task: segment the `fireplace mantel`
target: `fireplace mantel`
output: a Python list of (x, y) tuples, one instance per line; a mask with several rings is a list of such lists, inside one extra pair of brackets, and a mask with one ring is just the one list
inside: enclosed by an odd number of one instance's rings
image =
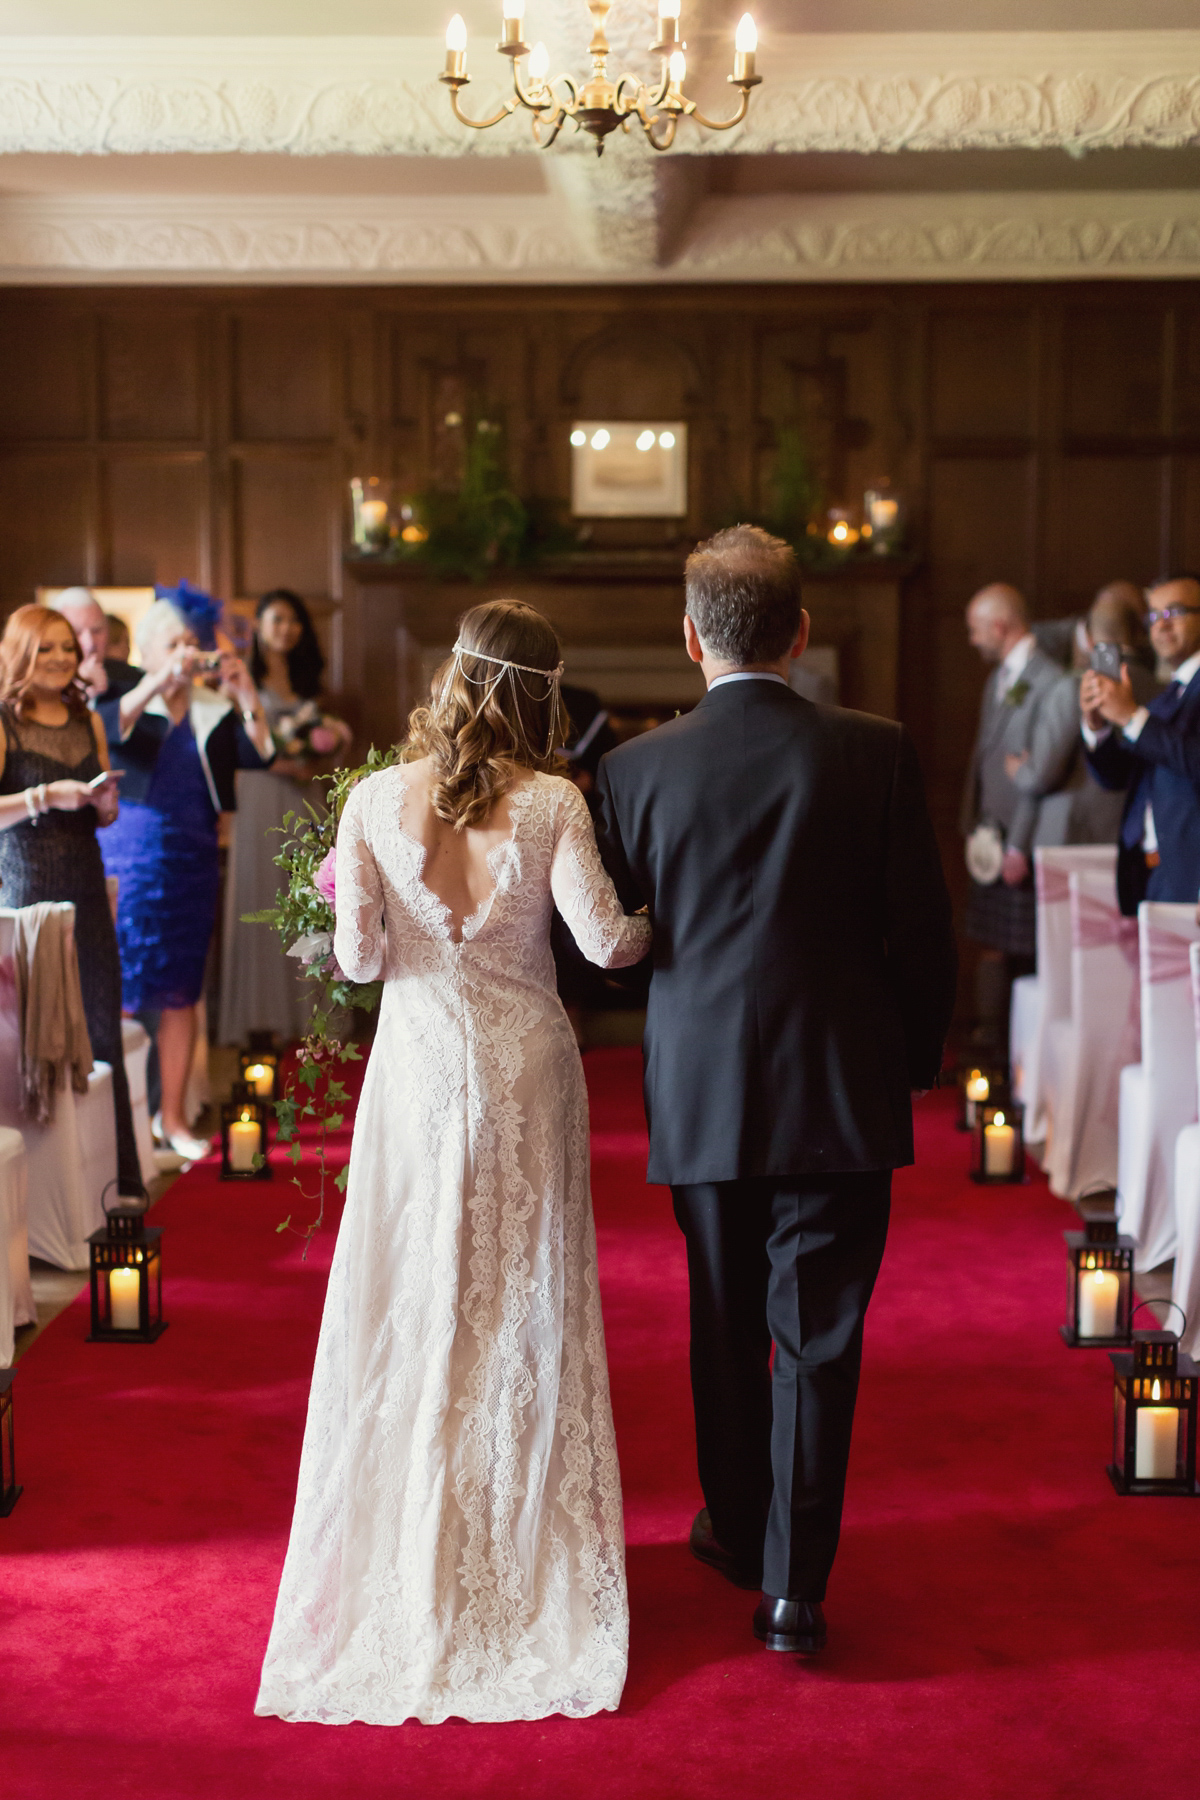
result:
[[(481, 601), (502, 596), (527, 600), (549, 616), (560, 634), (569, 676), (572, 647), (627, 648), (680, 645), (683, 604), (683, 555), (677, 552), (622, 553), (583, 552), (517, 571), (501, 572), (480, 583), (435, 580), (422, 567), (375, 558), (348, 558), (345, 563), (342, 619), (345, 692), (364, 740), (383, 745), (397, 738), (410, 707), (422, 698), (422, 652), (452, 643), (460, 614)], [(842, 704), (889, 717), (896, 717), (902, 590), (913, 564), (880, 557), (855, 559), (838, 568), (804, 576), (804, 599), (812, 620), (812, 644), (837, 647)]]

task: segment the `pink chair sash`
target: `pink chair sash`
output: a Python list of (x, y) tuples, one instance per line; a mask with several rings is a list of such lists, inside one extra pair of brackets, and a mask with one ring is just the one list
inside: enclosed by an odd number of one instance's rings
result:
[(1072, 915), (1072, 938), (1074, 946), (1083, 949), (1098, 949), (1116, 945), (1132, 968), (1139, 966), (1139, 936), (1137, 920), (1123, 916), (1115, 904), (1097, 899), (1091, 895), (1079, 894)]
[(1069, 897), (1069, 873), (1065, 868), (1048, 866), (1039, 861), (1035, 865), (1036, 871), (1036, 898), (1039, 905), (1065, 904)]
[(1142, 979), (1153, 985), (1186, 979), (1190, 979), (1190, 940), (1151, 926), (1146, 930)]

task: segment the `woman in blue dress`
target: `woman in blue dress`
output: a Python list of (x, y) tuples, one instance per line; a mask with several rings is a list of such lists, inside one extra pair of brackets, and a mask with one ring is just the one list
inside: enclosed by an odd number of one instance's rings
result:
[(188, 1162), (208, 1153), (210, 1141), (191, 1135), (184, 1113), (184, 1095), (194, 1047), (195, 1015), (216, 914), (219, 880), (217, 825), (219, 813), (235, 807), (234, 781), (237, 769), (267, 767), (273, 754), (270, 730), (252, 679), (242, 662), (230, 653), (202, 653), (189, 616), (173, 602), (160, 598), (140, 620), (135, 634), (145, 676), (125, 695), (100, 704), (115, 769), (123, 769), (120, 815), (102, 844), (106, 872), (118, 878), (117, 923), (125, 1011), (158, 1014), (157, 1041), (162, 1087), (160, 1138)]

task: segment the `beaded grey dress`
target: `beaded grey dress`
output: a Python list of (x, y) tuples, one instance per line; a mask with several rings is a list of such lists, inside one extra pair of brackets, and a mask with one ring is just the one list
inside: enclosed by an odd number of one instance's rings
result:
[[(98, 842), (96, 808), (90, 805), (75, 812), (53, 810), (0, 832), (0, 905), (16, 908), (43, 902), (72, 902), (76, 909), (75, 931), (83, 1002), (93, 1056), (112, 1066), (120, 1194), (133, 1197), (144, 1193), (132, 1118), (121, 1036), (121, 965)], [(73, 715), (57, 728), (20, 719), (10, 704), (0, 702), (0, 716), (7, 747), (0, 792), (8, 794), (61, 779), (89, 780), (102, 771), (89, 715)]]

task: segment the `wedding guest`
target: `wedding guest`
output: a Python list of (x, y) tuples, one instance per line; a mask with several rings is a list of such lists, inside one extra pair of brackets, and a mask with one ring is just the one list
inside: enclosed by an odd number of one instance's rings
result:
[(126, 1075), (121, 1029), (121, 968), (96, 826), (111, 826), (118, 810), (115, 778), (90, 786), (110, 765), (103, 724), (89, 709), (80, 671), (86, 657), (68, 618), (55, 610), (29, 604), (8, 618), (0, 644), (0, 901), (14, 909), (44, 902), (73, 903), (82, 995), (93, 1056), (111, 1065), (116, 1128), (118, 1193), (125, 1199), (144, 1198)]
[(1139, 700), (1128, 664), (1118, 680), (1092, 669), (1083, 676), (1080, 693), (1083, 735), (1089, 767), (1103, 786), (1124, 796), (1118, 845), (1117, 890), (1122, 913), (1135, 917), (1140, 901), (1195, 902), (1200, 894), (1200, 575), (1179, 571), (1163, 577), (1148, 590), (1146, 619), (1155, 653), (1173, 670), (1172, 682), (1148, 704)]
[(270, 770), (244, 769), (237, 778), (237, 811), (226, 874), (223, 926), (219, 1039), (227, 1044), (243, 1041), (251, 1030), (272, 1030), (286, 1041), (302, 1037), (307, 1029), (312, 989), (272, 933), (244, 921), (244, 915), (274, 907), (282, 876), (273, 859), (280, 853), (284, 817), (321, 801), (321, 791), (312, 785), (314, 777), (330, 772), (349, 747), (349, 728), (319, 709), (324, 660), (308, 608), (298, 593), (275, 588), (258, 603), (249, 667), (278, 751)]
[(216, 911), (219, 879), (217, 815), (235, 807), (235, 776), (239, 767), (263, 768), (274, 755), (270, 729), (248, 671), (238, 658), (220, 651), (202, 655), (192, 623), (181, 604), (160, 598), (137, 623), (136, 638), (145, 674), (129, 693), (102, 706), (114, 763), (125, 771), (122, 809), (104, 844), (105, 868), (118, 878), (118, 929), (126, 1010), (154, 1020), (163, 1102), (155, 1134), (188, 1162), (208, 1153), (208, 1140), (191, 1135), (184, 1114), (184, 1094), (193, 1051), (195, 1018)]
[(79, 644), (82, 659), (78, 676), (92, 703), (124, 693), (137, 684), (138, 672), (128, 664), (128, 632), (123, 651), (112, 642), (109, 616), (105, 614), (91, 590), (83, 586), (74, 586), (60, 591), (52, 603), (53, 609), (69, 621)]
[(1037, 796), (1022, 793), (1009, 774), (1005, 758), (1029, 752), (1041, 707), (1062, 673), (1060, 667), (1039, 650), (1029, 626), (1025, 600), (1018, 590), (1005, 583), (987, 585), (970, 600), (966, 614), (969, 641), (985, 662), (996, 666), (984, 689), (977, 736), (968, 767), (960, 815), (970, 881), (965, 923), (966, 935), (985, 947), (976, 973), (976, 1018), (983, 1045), (1005, 1061), (1011, 984), (1018, 975), (1033, 971), (1035, 960), (1035, 906), (1031, 854), (1038, 813)]
[(1032, 847), (1117, 842), (1123, 803), (1122, 794), (1107, 791), (1089, 771), (1079, 729), (1081, 681), (1097, 645), (1118, 647), (1139, 704), (1149, 704), (1158, 692), (1144, 622), (1144, 600), (1132, 583), (1113, 582), (1099, 592), (1087, 616), (1075, 671), (1062, 676), (1048, 693), (1036, 719), (1028, 751), (1007, 754), (1004, 766), (1017, 791), (1038, 801), (1038, 813)]
[(104, 616), (107, 628), (108, 646), (108, 655), (110, 659), (128, 664), (131, 650), (131, 640), (128, 626), (122, 617), (107, 612)]

